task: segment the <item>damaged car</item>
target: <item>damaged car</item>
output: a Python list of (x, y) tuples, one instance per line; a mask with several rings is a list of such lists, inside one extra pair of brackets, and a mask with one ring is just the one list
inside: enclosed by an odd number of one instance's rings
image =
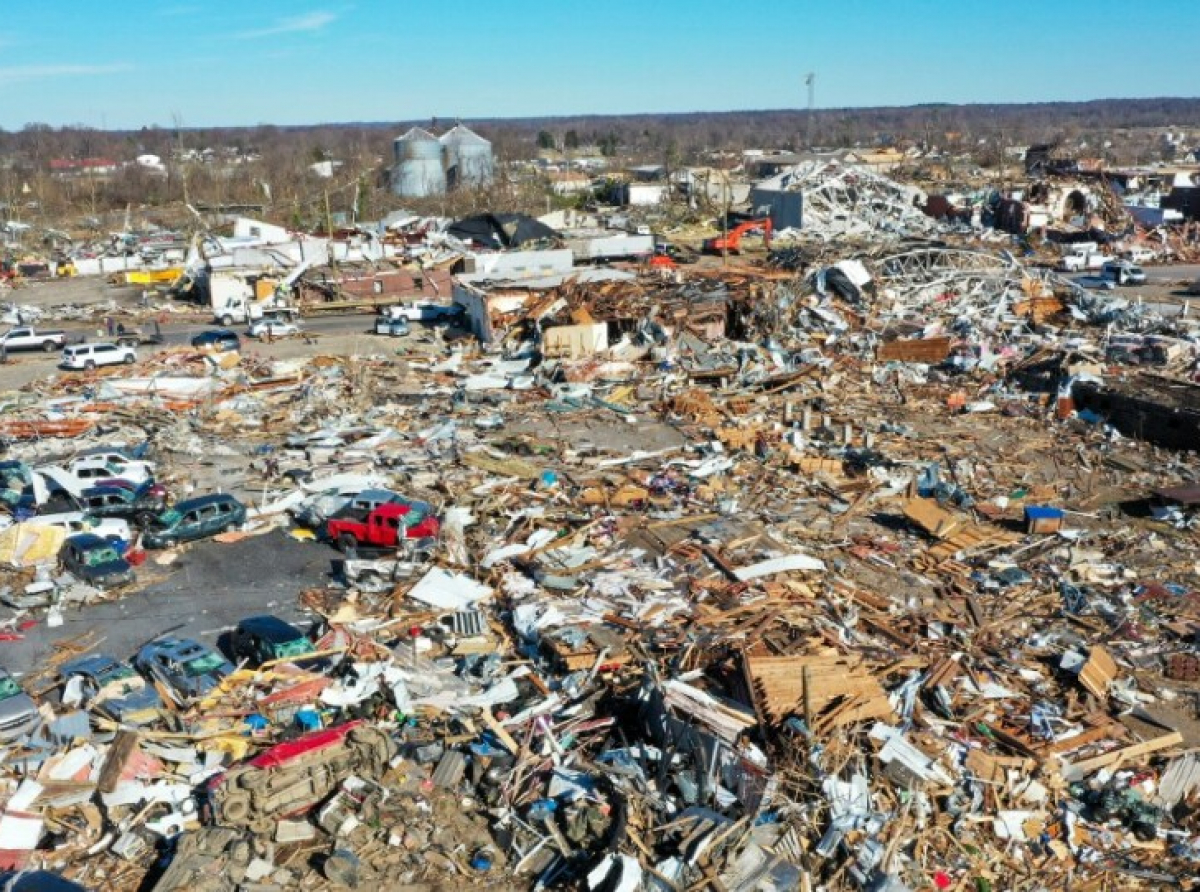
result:
[(188, 703), (200, 698), (217, 687), (223, 679), (233, 671), (233, 666), (219, 653), (193, 640), (168, 636), (153, 641), (143, 647), (134, 658), (134, 666), (149, 679), (160, 684), (167, 693), (179, 703)]
[(7, 670), (0, 668), (0, 740), (14, 740), (34, 730), (42, 721), (36, 702), (20, 686)]
[(70, 697), (66, 691), (73, 691), (85, 706), (120, 724), (141, 725), (147, 724), (159, 718), (163, 704), (156, 690), (127, 664), (107, 655), (92, 654), (63, 664), (60, 671), (65, 680), (64, 702)]
[(132, 567), (117, 551), (112, 542), (96, 534), (83, 533), (67, 537), (60, 551), (59, 560), (64, 570), (84, 582), (102, 589), (113, 588), (132, 583), (135, 577)]

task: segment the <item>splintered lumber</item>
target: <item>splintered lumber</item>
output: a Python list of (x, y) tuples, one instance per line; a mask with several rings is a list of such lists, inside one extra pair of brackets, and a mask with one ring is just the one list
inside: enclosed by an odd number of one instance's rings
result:
[(891, 341), (880, 345), (877, 352), (877, 358), (881, 361), (917, 362), (931, 364), (939, 363), (948, 357), (951, 349), (951, 339), (947, 337)]
[(102, 793), (110, 793), (115, 790), (124, 769), (138, 744), (139, 736), (135, 731), (121, 730), (116, 735), (112, 744), (109, 749), (99, 775), (98, 788)]
[(941, 507), (935, 500), (917, 496), (904, 500), (903, 511), (906, 518), (935, 538), (945, 539), (966, 522), (964, 518)]
[(866, 720), (892, 717), (893, 710), (880, 683), (860, 662), (837, 655), (759, 656), (743, 654), (743, 668), (748, 686), (753, 691), (761, 723), (774, 726), (793, 714), (803, 715), (812, 730), (829, 730)]
[(0, 433), (17, 440), (46, 438), (51, 437), (76, 438), (90, 431), (97, 423), (94, 419), (85, 418), (49, 420), (15, 420), (0, 422)]
[(1095, 757), (1064, 765), (1062, 776), (1069, 781), (1080, 779), (1101, 769), (1126, 763), (1130, 760), (1183, 743), (1183, 735), (1178, 731), (1173, 731), (1168, 734), (1137, 744), (1117, 749)]
[(1079, 680), (1082, 686), (1098, 699), (1103, 700), (1107, 697), (1109, 685), (1118, 673), (1118, 668), (1115, 662), (1105, 649), (1099, 645), (1095, 645), (1090, 649), (1089, 658), (1079, 672)]

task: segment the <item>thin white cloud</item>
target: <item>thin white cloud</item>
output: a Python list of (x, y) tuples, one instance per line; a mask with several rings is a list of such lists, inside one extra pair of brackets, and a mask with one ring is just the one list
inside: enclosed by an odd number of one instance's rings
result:
[(57, 78), (105, 75), (131, 70), (133, 66), (126, 64), (43, 64), (35, 65), (0, 66), (0, 85)]
[(240, 39), (255, 39), (285, 34), (315, 32), (322, 30), (338, 18), (337, 14), (327, 11), (314, 11), (303, 15), (288, 17), (278, 20), (274, 25), (261, 29), (242, 32), (236, 35)]

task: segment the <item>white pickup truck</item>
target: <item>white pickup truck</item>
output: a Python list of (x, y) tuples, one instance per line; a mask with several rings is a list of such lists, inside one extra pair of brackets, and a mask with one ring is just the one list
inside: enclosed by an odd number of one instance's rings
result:
[(29, 350), (40, 349), (46, 352), (51, 352), (62, 349), (66, 343), (66, 334), (60, 330), (41, 330), (30, 327), (15, 327), (0, 335), (0, 349), (7, 351)]
[(1100, 269), (1104, 264), (1113, 259), (1102, 252), (1100, 246), (1094, 242), (1081, 242), (1063, 246), (1062, 257), (1058, 266), (1061, 271), (1070, 272), (1081, 272)]

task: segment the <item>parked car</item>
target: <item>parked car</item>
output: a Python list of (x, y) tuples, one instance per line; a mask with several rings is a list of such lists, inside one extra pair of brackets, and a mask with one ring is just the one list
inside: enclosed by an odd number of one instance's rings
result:
[(352, 487), (347, 489), (328, 490), (307, 498), (296, 506), (292, 513), (293, 518), (297, 523), (323, 533), (330, 518), (351, 513), (357, 514), (370, 511), (382, 504), (403, 499), (400, 495), (385, 489), (374, 489), (356, 490)]
[(381, 315), (376, 318), (374, 330), (376, 334), (394, 337), (402, 337), (410, 334), (410, 326), (408, 320), (402, 316), (396, 316)]
[(236, 332), (225, 329), (216, 329), (200, 333), (191, 339), (191, 346), (198, 349), (220, 352), (229, 352), (241, 350), (241, 340)]
[(127, 521), (116, 518), (99, 518), (90, 516), (79, 510), (52, 514), (40, 514), (28, 518), (25, 522), (34, 525), (49, 525), (61, 527), (69, 536), (80, 534), (90, 534), (96, 536), (110, 545), (119, 545), (122, 551), (132, 539), (132, 532)]
[(1111, 262), (1104, 265), (1101, 270), (1101, 277), (1122, 286), (1135, 286), (1144, 285), (1147, 280), (1146, 274), (1140, 267), (1127, 262)]
[(110, 479), (126, 479), (138, 485), (153, 478), (155, 466), (152, 462), (128, 458), (118, 451), (77, 456), (69, 461), (62, 468), (81, 481), (98, 481)]
[(245, 659), (253, 667), (275, 660), (290, 659), (302, 665), (317, 668), (316, 663), (328, 665), (327, 661), (300, 659), (314, 651), (313, 642), (296, 627), (273, 615), (260, 615), (241, 620), (231, 634), (229, 648), (235, 660)]
[(260, 339), (273, 338), (284, 338), (298, 335), (301, 330), (297, 324), (280, 320), (270, 320), (264, 319), (253, 323), (248, 330), (248, 336)]
[(307, 496), (300, 502), (287, 510), (294, 522), (301, 526), (314, 530), (323, 530), (325, 523), (329, 517), (349, 504), (351, 500), (359, 495), (361, 491), (354, 487), (346, 489), (333, 488)]
[(98, 455), (118, 456), (126, 460), (135, 460), (144, 461), (149, 453), (150, 446), (149, 442), (145, 441), (133, 446), (122, 444), (91, 447), (79, 451), (74, 454), (79, 457)]
[(134, 581), (133, 567), (115, 550), (112, 542), (92, 533), (82, 533), (70, 536), (66, 539), (59, 553), (59, 560), (62, 568), (82, 581), (100, 588), (110, 588), (128, 584)]
[[(10, 507), (14, 517), (19, 520), (27, 520), (36, 515), (51, 516), (64, 513), (82, 513), (82, 507), (77, 497), (59, 483), (43, 476), (42, 480), (45, 485), (45, 490), (39, 493), (31, 484), (22, 489), (15, 502), (11, 503)], [(42, 502), (38, 501), (38, 495), (42, 495)]]
[(1140, 246), (1135, 246), (1121, 252), (1121, 257), (1135, 264), (1149, 263), (1157, 259), (1158, 253), (1151, 249)]
[(136, 348), (109, 343), (93, 343), (66, 347), (62, 352), (59, 367), (68, 370), (91, 370), (101, 366), (124, 364), (134, 364), (137, 360)]
[(163, 704), (155, 688), (125, 663), (106, 655), (92, 654), (63, 664), (59, 670), (68, 683), (73, 679), (79, 679), (84, 704), (114, 721), (125, 724), (142, 725), (158, 719)]
[(42, 330), (29, 327), (17, 327), (9, 330), (0, 335), (0, 348), (7, 352), (38, 349), (48, 353), (66, 346), (66, 336), (62, 330)]
[(147, 548), (162, 548), (215, 535), (242, 525), (246, 518), (246, 509), (235, 497), (225, 494), (214, 494), (182, 501), (148, 521), (144, 531), (143, 542)]
[(13, 740), (33, 730), (40, 724), (41, 718), (36, 703), (19, 685), (6, 670), (0, 668), (0, 740)]
[(218, 653), (194, 640), (167, 636), (148, 643), (140, 649), (133, 662), (136, 669), (149, 679), (158, 682), (177, 702), (185, 704), (202, 697), (216, 687), (222, 679), (233, 671), (233, 666)]
[(135, 522), (141, 525), (166, 510), (167, 494), (165, 487), (152, 481), (135, 487), (120, 485), (114, 481), (83, 490), (79, 498), (85, 512), (97, 518), (117, 518)]
[(14, 508), (27, 490), (31, 492), (32, 476), (32, 471), (26, 463), (17, 460), (0, 461), (0, 502), (10, 508)]
[(394, 318), (398, 316), (403, 317), (412, 322), (435, 322), (457, 318), (463, 314), (465, 309), (463, 305), (455, 303), (446, 304), (427, 300), (420, 300), (409, 303), (403, 303), (384, 308), (383, 314)]

